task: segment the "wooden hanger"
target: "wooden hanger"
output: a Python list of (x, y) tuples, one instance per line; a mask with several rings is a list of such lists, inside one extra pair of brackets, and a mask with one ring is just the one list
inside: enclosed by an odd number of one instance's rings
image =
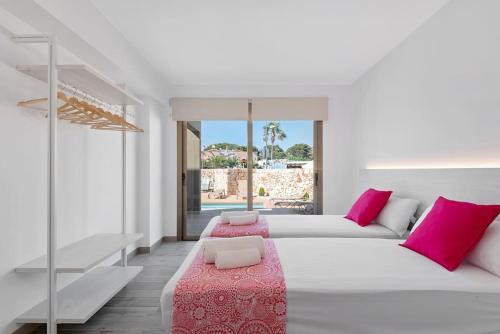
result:
[[(140, 132), (144, 132), (144, 130), (128, 122), (122, 117), (83, 101), (81, 101), (74, 97), (68, 97), (62, 92), (58, 92), (57, 96), (59, 100), (63, 102), (63, 105), (58, 108), (58, 118), (64, 120), (70, 121), (71, 123), (89, 125), (92, 129), (101, 130)], [(22, 101), (17, 104), (20, 107), (28, 108), (41, 111), (47, 111), (47, 109), (42, 107), (36, 107), (36, 105), (47, 102), (48, 98), (41, 98), (26, 101)]]

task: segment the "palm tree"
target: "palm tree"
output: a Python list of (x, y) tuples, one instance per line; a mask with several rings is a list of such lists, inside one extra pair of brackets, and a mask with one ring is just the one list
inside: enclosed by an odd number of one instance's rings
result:
[(270, 131), (269, 124), (267, 121), (263, 127), (263, 140), (265, 143), (264, 152), (263, 150), (265, 162), (266, 161), (267, 163), (268, 155), (268, 144)]
[(271, 144), (271, 150), (270, 157), (271, 161), (273, 160), (274, 146), (276, 140), (283, 140), (287, 137), (286, 136), (285, 132), (281, 129), (280, 124), (279, 122), (269, 122), (268, 126), (269, 128)]

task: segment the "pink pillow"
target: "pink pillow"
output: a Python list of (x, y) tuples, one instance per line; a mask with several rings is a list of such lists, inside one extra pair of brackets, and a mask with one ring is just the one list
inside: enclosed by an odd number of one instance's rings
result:
[(370, 224), (378, 215), (387, 203), (393, 191), (380, 191), (373, 189), (369, 189), (363, 193), (354, 204), (345, 218), (357, 222), (361, 226), (366, 226)]
[(408, 248), (438, 263), (451, 272), (456, 269), (464, 259), (469, 252), (473, 249), (480, 240), (488, 226), (493, 222), (500, 212), (500, 205), (478, 205), (472, 203), (453, 201), (440, 196), (436, 201), (432, 209), (423, 221), (401, 246)]

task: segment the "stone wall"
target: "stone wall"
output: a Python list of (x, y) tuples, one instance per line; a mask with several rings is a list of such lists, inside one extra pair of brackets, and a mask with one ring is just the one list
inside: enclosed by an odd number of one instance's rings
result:
[(313, 194), (314, 174), (312, 169), (255, 169), (254, 172), (253, 182), (254, 194), (258, 194), (259, 188), (262, 186), (267, 194), (268, 192), (270, 197), (284, 197), (288, 198), (301, 197), (307, 192), (312, 200)]
[(202, 169), (201, 171), (201, 175), (202, 183), (208, 183), (208, 181), (212, 181), (213, 183), (213, 188), (216, 190), (225, 190), (225, 191), (227, 195), (228, 175), (227, 170), (225, 169)]
[[(313, 193), (314, 174), (312, 169), (253, 169), (253, 191), (255, 195), (258, 195), (260, 187), (264, 188), (265, 192), (271, 197), (283, 197), (290, 198), (301, 197), (307, 192), (312, 199)], [(214, 190), (224, 190), (227, 196), (237, 195), (238, 187), (238, 181), (243, 180), (247, 180), (247, 169), (203, 169), (201, 172), (202, 182), (212, 181), (214, 185)]]

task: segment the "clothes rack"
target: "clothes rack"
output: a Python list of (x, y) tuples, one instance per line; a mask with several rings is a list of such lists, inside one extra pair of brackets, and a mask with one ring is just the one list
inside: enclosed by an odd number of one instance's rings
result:
[[(142, 132), (144, 130), (126, 121), (123, 116), (118, 115), (89, 103), (80, 100), (75, 97), (69, 97), (64, 93), (59, 91), (57, 94), (58, 101), (62, 101), (62, 105), (58, 107), (58, 118), (64, 120), (70, 121), (72, 123), (88, 125), (93, 129), (102, 130), (124, 131), (137, 132)], [(49, 100), (46, 98), (39, 98), (18, 102), (18, 106), (33, 109), (39, 111), (48, 111), (44, 108), (37, 105), (45, 103)]]
[[(126, 233), (126, 132), (142, 132), (136, 126), (126, 121), (126, 105), (141, 105), (142, 101), (94, 70), (84, 65), (57, 65), (57, 44), (54, 36), (38, 35), (15, 35), (4, 29), (0, 29), (15, 43), (45, 43), (48, 47), (48, 65), (35, 65), (17, 66), (18, 70), (48, 84), (48, 98), (25, 101), (21, 105), (47, 111), (49, 140), (48, 144), (47, 201), (47, 253), (16, 268), (16, 272), (26, 274), (45, 271), (48, 275), (47, 298), (16, 318), (18, 323), (47, 323), (47, 332), (51, 334), (57, 333), (57, 323), (81, 323), (85, 322), (141, 271), (143, 267), (127, 266), (126, 248), (143, 237), (141, 233)], [(75, 123), (86, 124), (96, 129), (122, 131), (122, 215), (120, 233), (105, 233), (93, 235), (61, 248), (56, 247), (56, 228), (58, 223), (56, 213), (58, 201), (56, 189), (57, 179), (57, 119), (67, 120)], [(66, 84), (76, 87), (99, 100), (118, 106), (122, 111), (122, 115), (118, 115), (59, 91)], [(82, 273), (82, 276), (58, 292), (57, 286), (57, 275), (65, 273)], [(121, 266), (95, 267), (99, 263), (117, 253), (121, 254)], [(43, 103), (49, 104), (46, 108), (36, 106)], [(64, 103), (58, 108), (58, 100)]]

